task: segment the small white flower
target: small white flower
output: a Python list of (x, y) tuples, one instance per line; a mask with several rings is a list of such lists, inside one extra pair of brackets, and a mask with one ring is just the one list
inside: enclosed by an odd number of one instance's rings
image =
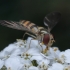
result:
[(38, 67), (32, 66), (31, 67), (30, 66), (28, 70), (39, 70)]
[(0, 60), (1, 58), (4, 62), (8, 57), (9, 59), (10, 55), (5, 53), (6, 52), (2, 51), (0, 53)]
[(31, 61), (28, 59), (21, 58), (20, 62), (24, 65), (24, 64), (28, 65), (32, 65)]
[(20, 49), (16, 49), (15, 51), (11, 53), (10, 57), (13, 57), (21, 55), (22, 51)]
[(34, 55), (36, 56), (32, 56), (30, 60), (33, 61), (31, 60), (36, 60), (37, 62), (37, 63), (43, 60), (43, 56), (39, 54)]
[(5, 62), (0, 59), (0, 69), (3, 67), (4, 63)]
[(28, 53), (24, 53), (20, 55), (22, 56), (20, 57), (23, 57), (25, 59), (29, 59), (33, 56), (32, 55)]
[(41, 52), (36, 48), (30, 48), (29, 50), (21, 54), (21, 57), (27, 58), (31, 59), (30, 58), (34, 56), (36, 57), (41, 55), (39, 53)]
[(58, 56), (57, 62), (61, 63), (65, 63), (65, 57), (64, 52), (61, 52)]
[(70, 49), (65, 50), (65, 54), (64, 52), (65, 58), (65, 63), (69, 63), (70, 65)]
[(47, 69), (49, 70), (63, 70), (64, 66), (62, 64), (58, 63), (54, 63), (55, 64), (51, 64), (53, 65)]
[(3, 59), (6, 57), (10, 56), (18, 47), (15, 46), (15, 44), (10, 44), (10, 45), (5, 48), (5, 49), (0, 52), (0, 58)]
[(38, 62), (38, 68), (41, 70), (47, 70), (49, 65), (50, 61), (46, 59), (41, 60), (43, 61)]
[(18, 47), (20, 47), (25, 48), (23, 47), (27, 45), (25, 43), (27, 42), (25, 40), (17, 39), (17, 42), (13, 43)]
[(32, 64), (30, 60), (28, 59), (26, 59), (22, 58), (21, 61), (22, 66), (23, 65), (21, 69), (22, 70), (27, 70), (31, 65), (32, 67)]
[(64, 70), (70, 70), (70, 65), (66, 65), (64, 68)]
[(27, 49), (26, 45), (26, 41), (25, 40), (17, 39), (17, 42), (13, 43), (17, 46), (15, 47), (19, 47), (17, 48), (20, 49), (21, 53), (23, 51), (24, 53)]
[(3, 51), (7, 54), (10, 54), (16, 49), (18, 48), (14, 45), (16, 44), (12, 44), (8, 45)]
[(8, 70), (10, 69), (11, 70), (17, 70), (23, 66), (20, 61), (21, 60), (20, 57), (12, 57), (8, 58), (5, 62), (5, 66), (6, 66)]
[(49, 55), (47, 56), (51, 56), (49, 57), (53, 59), (58, 58), (58, 56), (60, 53), (60, 52), (57, 47), (53, 47), (53, 48), (50, 47), (47, 53)]

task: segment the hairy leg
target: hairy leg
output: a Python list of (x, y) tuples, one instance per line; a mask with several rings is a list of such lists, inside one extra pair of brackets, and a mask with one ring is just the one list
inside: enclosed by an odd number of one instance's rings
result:
[(23, 40), (26, 34), (27, 35), (28, 35), (34, 38), (37, 38), (35, 36), (29, 33), (25, 32), (24, 36), (23, 34)]

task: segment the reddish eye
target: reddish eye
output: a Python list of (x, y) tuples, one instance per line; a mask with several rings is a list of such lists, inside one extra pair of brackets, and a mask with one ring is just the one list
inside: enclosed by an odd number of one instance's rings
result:
[(45, 34), (43, 39), (43, 43), (45, 44), (49, 44), (48, 43), (50, 39), (50, 38), (49, 34)]

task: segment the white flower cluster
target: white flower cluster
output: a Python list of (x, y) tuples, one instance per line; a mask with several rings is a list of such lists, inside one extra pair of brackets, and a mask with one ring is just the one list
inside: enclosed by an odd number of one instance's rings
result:
[(13, 43), (9, 45), (3, 50), (0, 52), (0, 70), (70, 70), (70, 49), (66, 50), (61, 52), (57, 47), (50, 47), (47, 51), (46, 53), (42, 53), (43, 50), (45, 50), (46, 46), (38, 43), (38, 40), (35, 40), (30, 37), (26, 40), (24, 40), (18, 39), (17, 42)]

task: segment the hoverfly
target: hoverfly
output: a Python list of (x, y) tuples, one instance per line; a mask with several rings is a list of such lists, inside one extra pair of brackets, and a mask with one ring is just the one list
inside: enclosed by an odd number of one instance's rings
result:
[(46, 49), (43, 51), (46, 52), (49, 47), (53, 44), (54, 40), (53, 36), (50, 32), (55, 25), (57, 24), (60, 19), (61, 15), (59, 12), (53, 12), (45, 16), (44, 21), (44, 25), (48, 27), (46, 28), (38, 26), (35, 24), (29, 21), (25, 20), (20, 21), (18, 22), (12, 21), (0, 20), (0, 24), (5, 26), (11, 28), (19, 30), (25, 31), (27, 32), (23, 35), (28, 34), (34, 38), (35, 39), (37, 39), (41, 44), (43, 42), (44, 45), (46, 45)]

